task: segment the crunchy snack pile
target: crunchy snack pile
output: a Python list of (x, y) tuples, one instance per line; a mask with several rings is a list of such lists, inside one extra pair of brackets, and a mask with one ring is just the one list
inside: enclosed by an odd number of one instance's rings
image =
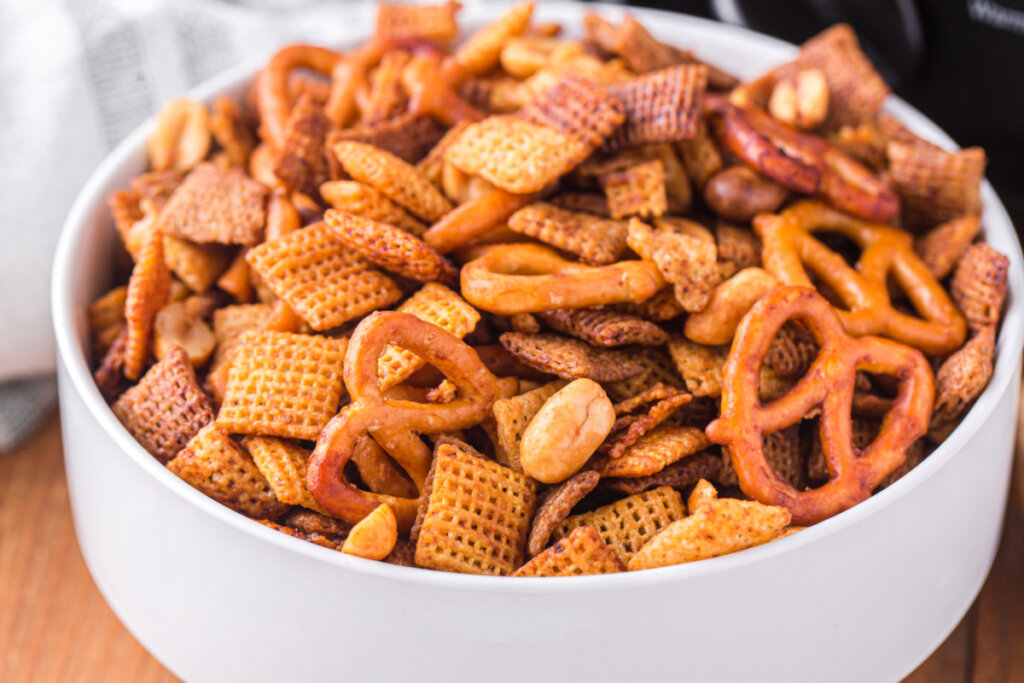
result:
[(118, 285), (89, 307), (97, 385), (126, 429), (171, 472), (220, 503), (290, 536), (365, 559), (443, 571), (531, 577), (616, 573), (699, 561), (776, 540), (846, 510), (908, 473), (954, 430), (991, 378), (1009, 259), (979, 239), (984, 151), (948, 151), (918, 137), (880, 109), (889, 91), (847, 26), (835, 26), (804, 44), (797, 58), (743, 83), (681, 48), (662, 43), (630, 16), (615, 24), (589, 12), (580, 39), (562, 38), (562, 26), (533, 21), (533, 3), (523, 3), (460, 40), (457, 1), (436, 5), (381, 5), (375, 35), (349, 52), (292, 44), (271, 57), (242, 100), (174, 101), (162, 111), (148, 147), (151, 168), (108, 199), (119, 240)]

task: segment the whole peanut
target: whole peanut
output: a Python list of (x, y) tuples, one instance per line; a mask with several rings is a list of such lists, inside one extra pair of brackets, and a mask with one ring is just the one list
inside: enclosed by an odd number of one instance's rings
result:
[(749, 222), (756, 214), (764, 212), (774, 212), (785, 200), (789, 192), (780, 185), (744, 166), (736, 165), (720, 171), (710, 178), (704, 188), (704, 199), (713, 211), (724, 219), (741, 223)]
[(147, 149), (152, 169), (158, 171), (170, 169), (186, 172), (206, 157), (211, 144), (211, 132), (208, 112), (205, 105), (199, 102), (182, 98), (170, 102), (162, 109), (157, 118), (156, 126), (148, 142)]
[(386, 504), (381, 504), (368, 515), (356, 524), (349, 533), (342, 547), (341, 552), (371, 560), (382, 560), (392, 552), (397, 540), (397, 520), (391, 507)]
[(615, 412), (610, 400), (601, 386), (592, 380), (581, 378), (570, 383), (548, 399), (524, 430), (520, 448), (520, 461), (526, 474), (544, 483), (557, 483), (565, 480), (581, 468), (609, 434), (615, 421)]
[(828, 112), (829, 96), (828, 84), (823, 71), (816, 69), (806, 69), (798, 72), (795, 77), (783, 80), (776, 84), (769, 99), (768, 108), (772, 116), (782, 122), (802, 130), (815, 128), (825, 121)]

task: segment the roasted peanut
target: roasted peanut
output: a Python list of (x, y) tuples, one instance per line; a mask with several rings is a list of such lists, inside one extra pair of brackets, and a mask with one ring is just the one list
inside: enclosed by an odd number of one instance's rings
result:
[(824, 121), (828, 114), (829, 94), (828, 84), (823, 71), (816, 69), (800, 70), (794, 77), (783, 80), (776, 84), (769, 99), (768, 108), (772, 116), (782, 122), (802, 130), (812, 129), (818, 126)]
[(717, 491), (707, 480), (701, 479), (696, 483), (687, 500), (687, 509), (691, 515), (698, 509), (710, 501), (716, 500), (718, 496)]
[(154, 353), (160, 361), (166, 356), (172, 346), (178, 346), (185, 351), (193, 365), (198, 367), (207, 361), (216, 346), (217, 339), (209, 325), (198, 315), (197, 306), (199, 302), (197, 296), (180, 301), (175, 301), (164, 306), (157, 314), (154, 321)]
[(509, 75), (518, 78), (525, 78), (531, 76), (548, 63), (551, 58), (552, 52), (563, 42), (556, 38), (544, 36), (525, 36), (510, 38), (501, 51), (500, 59), (502, 67)]
[(788, 191), (780, 185), (744, 166), (736, 165), (720, 171), (710, 178), (704, 188), (704, 199), (713, 211), (724, 219), (741, 223), (749, 222), (756, 214), (764, 212), (774, 212), (788, 196)]
[(615, 413), (612, 403), (601, 386), (592, 380), (581, 378), (570, 383), (548, 399), (526, 427), (520, 444), (520, 461), (525, 473), (544, 483), (556, 483), (565, 480), (580, 469), (609, 434), (615, 421)]
[(382, 560), (390, 554), (394, 548), (398, 538), (397, 521), (392, 508), (386, 504), (381, 504), (352, 528), (340, 550), (344, 553), (372, 560)]
[(467, 174), (450, 164), (444, 163), (442, 170), (442, 189), (445, 195), (455, 204), (460, 205), (476, 199), (490, 191), (495, 189), (492, 184), (480, 177)]
[(211, 131), (208, 111), (202, 103), (183, 98), (171, 101), (161, 111), (158, 117), (156, 126), (148, 142), (148, 153), (152, 169), (158, 171), (173, 169), (186, 172), (205, 158), (210, 149), (211, 139)]

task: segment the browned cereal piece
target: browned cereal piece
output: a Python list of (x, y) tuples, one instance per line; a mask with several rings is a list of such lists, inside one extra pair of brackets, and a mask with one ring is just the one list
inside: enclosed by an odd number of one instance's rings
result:
[(173, 170), (153, 171), (137, 176), (130, 181), (131, 190), (139, 195), (140, 204), (145, 210), (147, 205), (157, 211), (163, 209), (175, 190), (179, 187), (184, 177), (182, 172)]
[(330, 128), (330, 123), (322, 107), (307, 96), (302, 96), (295, 103), (289, 115), (282, 140), (274, 160), (273, 173), (290, 188), (315, 198), (321, 184), (329, 180), (329, 171), (325, 149), (327, 134)]
[(401, 298), (402, 292), (395, 282), (374, 268), (356, 252), (346, 247), (326, 224), (318, 223), (290, 233), (270, 242), (266, 242), (249, 250), (247, 257), (249, 264), (271, 290), (282, 299), (315, 330), (326, 330), (394, 303)]
[[(409, 111), (384, 121), (380, 121), (370, 125), (360, 125), (340, 130), (333, 130), (328, 136), (328, 148), (333, 149), (335, 143), (350, 142), (366, 144), (392, 155), (402, 161), (412, 164), (420, 160), (441, 140), (445, 133), (445, 126), (431, 116)], [(406, 207), (413, 211), (415, 207)], [(420, 217), (430, 220), (427, 216)]]
[[(827, 462), (821, 447), (820, 430), (815, 427), (807, 458), (807, 479), (813, 482), (825, 481), (830, 478)], [(866, 419), (859, 417), (853, 417), (851, 423), (851, 444), (856, 449), (864, 449), (874, 440), (880, 430), (880, 422), (876, 419)], [(735, 479), (735, 473), (733, 469), (733, 479)], [(730, 485), (723, 481), (722, 485)], [(817, 427), (817, 420), (814, 425)]]
[(553, 183), (583, 160), (589, 153), (589, 147), (574, 138), (547, 127), (509, 116), (491, 116), (482, 121), (471, 124), (450, 144), (444, 155), (446, 161), (467, 173), (480, 176), (502, 189), (515, 194), (527, 194), (539, 191)]
[(454, 67), (463, 74), (470, 76), (479, 76), (488, 72), (498, 65), (501, 51), (510, 38), (523, 34), (528, 27), (534, 6), (534, 2), (524, 2), (515, 5), (495, 21), (479, 29), (467, 38), (457, 49), (451, 58)]
[(516, 211), (508, 220), (508, 226), (517, 233), (524, 234), (578, 256), (583, 262), (593, 265), (606, 265), (617, 261), (626, 247), (626, 225), (624, 221), (610, 220), (588, 214), (565, 210), (546, 202), (536, 202)]
[(685, 312), (675, 295), (674, 287), (667, 287), (658, 291), (654, 296), (641, 302), (616, 304), (615, 309), (638, 317), (656, 322), (665, 322), (677, 317)]
[(320, 188), (320, 194), (327, 203), (339, 210), (398, 227), (416, 236), (420, 236), (426, 231), (427, 226), (409, 214), (400, 206), (372, 187), (356, 181), (339, 180), (326, 182)]
[(715, 234), (718, 262), (732, 264), (737, 272), (749, 267), (761, 267), (761, 244), (759, 239), (751, 230), (737, 227), (719, 220), (715, 228)]
[(340, 141), (333, 144), (332, 150), (346, 171), (356, 180), (372, 186), (419, 218), (432, 222), (437, 221), (454, 207), (431, 182), (418, 173), (414, 167), (391, 153), (364, 143), (351, 141)]
[(522, 472), (519, 452), (522, 436), (529, 423), (548, 399), (568, 383), (563, 380), (557, 380), (532, 390), (512, 397), (499, 399), (494, 402), (492, 409), (496, 439), (494, 444), (496, 458), (500, 463), (517, 471)]
[(343, 389), (342, 378), (343, 359), (348, 340), (281, 332), (245, 332), (232, 355), (225, 397), (216, 422), (236, 434), (249, 434), (315, 440), (324, 426), (337, 412)]
[(686, 392), (659, 384), (626, 402), (630, 403), (639, 400), (646, 402), (650, 400), (651, 404), (646, 413), (633, 415), (624, 414), (620, 411), (623, 404), (616, 405), (616, 413), (622, 415), (616, 422), (609, 437), (602, 445), (600, 451), (612, 459), (620, 458), (644, 436), (671, 417), (678, 409), (692, 401), (693, 396)]
[(193, 368), (184, 352), (174, 346), (164, 359), (150, 368), (139, 383), (122, 394), (112, 407), (115, 416), (144, 448), (162, 463), (168, 462), (205, 426), (213, 421), (213, 412), (205, 395), (199, 387)]
[(139, 257), (128, 283), (126, 296), (125, 315), (127, 333), (125, 343), (124, 376), (135, 381), (141, 376), (150, 351), (153, 321), (159, 309), (163, 307), (170, 297), (171, 276), (164, 260), (162, 236), (158, 230), (151, 230), (146, 236), (140, 249)]
[(803, 376), (818, 355), (818, 348), (814, 341), (813, 336), (804, 329), (793, 322), (784, 325), (772, 341), (764, 360), (765, 364), (783, 378), (798, 378)]
[(258, 520), (260, 524), (295, 538), (305, 541), (333, 550), (339, 550), (341, 545), (342, 541), (324, 535), (319, 533), (307, 533), (289, 526), (268, 520)]
[(878, 490), (885, 489), (892, 485), (920, 464), (921, 464), (928, 454), (924, 439), (920, 439), (912, 444), (907, 450), (905, 459), (903, 463), (880, 483)]
[(416, 542), (415, 560), (417, 565), (438, 570), (478, 574), (509, 575), (522, 564), (526, 539), (535, 502), (535, 484), (526, 476), (493, 462), (474, 457), (449, 444), (442, 444), (436, 450), (431, 489)]
[(704, 121), (700, 120), (692, 138), (681, 140), (675, 143), (676, 148), (680, 154), (688, 175), (698, 188), (703, 188), (707, 181), (721, 170), (724, 164), (722, 157), (710, 135)]
[(343, 244), (375, 265), (398, 275), (422, 282), (439, 280), (450, 283), (456, 280), (458, 271), (451, 262), (419, 238), (412, 234), (392, 225), (346, 212), (331, 209), (324, 216), (326, 223)]
[(626, 112), (621, 95), (593, 81), (568, 73), (553, 86), (524, 105), (516, 114), (518, 118), (553, 129), (581, 142), (590, 150), (598, 149), (626, 121)]
[(569, 535), (535, 557), (514, 572), (512, 576), (529, 577), (574, 576), (615, 573), (625, 571), (625, 566), (615, 553), (609, 549), (594, 528), (585, 526), (574, 529)]
[(708, 68), (704, 65), (687, 64), (647, 73), (619, 85), (611, 86), (611, 91), (621, 99), (625, 107), (626, 121), (609, 144), (615, 148), (654, 143), (673, 142), (694, 137), (703, 114), (703, 96), (706, 89)]
[(630, 571), (667, 566), (709, 558), (735, 552), (767, 542), (776, 537), (791, 521), (791, 515), (787, 509), (751, 501), (724, 498), (707, 501), (688, 516), (669, 525), (635, 553), (627, 565)]
[(239, 107), (231, 97), (221, 96), (214, 101), (210, 119), (211, 132), (214, 138), (221, 147), (232, 165), (245, 166), (256, 144), (255, 136), (249, 126), (243, 118)]
[(475, 457), (487, 460), (493, 460), (473, 446), (466, 442), (464, 438), (464, 434), (460, 433), (459, 434), (449, 433), (441, 433), (430, 435), (428, 438), (434, 443), (435, 448), (443, 444), (449, 444), (466, 453)]
[(440, 188), (442, 171), (444, 164), (444, 154), (449, 146), (465, 129), (469, 125), (469, 121), (460, 121), (446, 131), (442, 137), (416, 165), (416, 170), (436, 186)]
[(407, 567), (416, 567), (415, 558), (415, 546), (410, 542), (400, 537), (396, 542), (392, 551), (383, 561), (390, 564)]
[(673, 284), (676, 297), (683, 309), (691, 313), (698, 312), (704, 309), (714, 289), (722, 280), (722, 272), (718, 264), (717, 251), (714, 240), (709, 241), (693, 235), (674, 231), (659, 232), (655, 237), (651, 257), (667, 281)]
[[(473, 330), (480, 319), (480, 314), (455, 292), (438, 283), (427, 283), (395, 310), (413, 315), (447, 331), (461, 339)], [(410, 351), (388, 345), (378, 361), (379, 386), (384, 390), (400, 383), (424, 366), (424, 361)]]
[(276, 498), (283, 503), (301, 506), (310, 510), (326, 515), (317, 501), (309, 491), (306, 482), (306, 472), (310, 451), (296, 444), (279, 438), (260, 436), (246, 436), (242, 441), (242, 445), (249, 454), (261, 473), (267, 481)]
[[(808, 473), (808, 467), (802, 454), (799, 441), (799, 425), (794, 425), (779, 431), (764, 435), (763, 445), (766, 462), (778, 476), (798, 490), (802, 490), (806, 484)], [(726, 449), (723, 449), (721, 470), (717, 481), (723, 485), (737, 485), (738, 481), (732, 461)], [(858, 448), (863, 447), (855, 444)]]
[(508, 331), (500, 336), (500, 343), (521, 362), (540, 371), (566, 379), (588, 378), (598, 382), (615, 382), (639, 374), (644, 368), (627, 354), (603, 348), (594, 347), (575, 339), (551, 334), (529, 335)]
[(614, 401), (621, 402), (642, 394), (660, 384), (670, 388), (681, 389), (686, 388), (685, 382), (679, 374), (673, 361), (662, 348), (646, 348), (640, 353), (634, 354), (634, 360), (640, 364), (643, 369), (641, 373), (621, 381), (609, 383), (606, 387), (608, 394)]
[(722, 368), (728, 354), (728, 347), (714, 347), (697, 344), (682, 337), (673, 337), (668, 344), (668, 348), (678, 371), (685, 381), (687, 390), (695, 396), (706, 396), (715, 397), (721, 395)]
[(294, 508), (281, 519), (281, 523), (307, 534), (320, 534), (337, 539), (343, 539), (351, 529), (351, 525), (338, 519), (302, 508)]
[(720, 457), (716, 453), (702, 452), (693, 454), (667, 466), (659, 472), (644, 477), (628, 478), (602, 478), (602, 490), (612, 491), (626, 495), (634, 495), (661, 486), (668, 486), (678, 490), (692, 485), (702, 479), (717, 479), (722, 465)]
[(984, 242), (971, 245), (957, 262), (950, 284), (950, 291), (952, 298), (966, 318), (969, 330), (974, 333), (998, 324), (1006, 294), (1009, 259)]
[(966, 214), (975, 214), (981, 211), (981, 186), (987, 161), (985, 152), (977, 146), (951, 153), (936, 147), (892, 141), (886, 147), (889, 176), (894, 187), (901, 195), (902, 217), (905, 226), (916, 229), (930, 227)]
[(202, 428), (166, 466), (169, 470), (199, 491), (238, 512), (257, 519), (277, 519), (288, 510), (289, 506), (277, 500), (271, 488), (250, 457), (233, 441), (224, 427), (215, 423)]
[(595, 470), (583, 470), (557, 485), (546, 490), (539, 498), (527, 545), (527, 551), (530, 556), (538, 555), (544, 550), (555, 527), (568, 517), (574, 507), (596, 487), (601, 477)]
[(549, 202), (560, 208), (570, 211), (586, 213), (610, 219), (611, 215), (606, 197), (602, 194), (587, 192), (563, 192), (551, 198)]
[[(613, 28), (614, 33), (610, 35), (611, 41), (602, 45), (609, 51), (623, 58), (632, 72), (643, 73), (665, 68), (678, 63), (681, 57), (677, 50), (656, 40), (641, 23), (631, 16), (625, 15), (618, 26)], [(600, 37), (600, 33), (593, 33), (594, 37)]]
[(403, 50), (390, 50), (383, 55), (378, 65), (371, 73), (369, 79), (369, 88), (364, 98), (357, 98), (361, 111), (363, 124), (371, 125), (393, 118), (403, 112), (408, 107), (408, 96), (402, 84), (402, 72), (410, 60), (412, 54)]
[(157, 228), (164, 234), (190, 240), (197, 243), (252, 244), (261, 241), (266, 218), (265, 205), (268, 190), (263, 185), (249, 178), (239, 170), (223, 170), (209, 163), (201, 163), (191, 171), (171, 197), (157, 219)]
[(944, 223), (917, 237), (915, 241), (915, 250), (931, 271), (937, 280), (941, 280), (951, 273), (957, 261), (978, 235), (980, 228), (980, 216), (972, 214), (963, 216)]
[(102, 356), (93, 373), (93, 377), (102, 396), (109, 402), (113, 401), (128, 388), (129, 384), (123, 373), (126, 349), (127, 327), (123, 325)]
[(656, 159), (632, 166), (624, 170), (612, 172), (600, 177), (599, 181), (605, 193), (612, 217), (618, 219), (634, 216), (648, 218), (662, 216), (667, 210), (667, 197), (665, 185), (665, 168), (660, 160)]
[(593, 526), (604, 541), (626, 565), (637, 551), (664, 528), (685, 515), (685, 509), (680, 492), (668, 487), (658, 488), (625, 498), (592, 511), (568, 517), (556, 528), (552, 535), (556, 541), (568, 536), (574, 529), (583, 526)]
[(598, 458), (592, 465), (603, 477), (643, 477), (659, 472), (667, 466), (684, 458), (707, 448), (710, 444), (702, 430), (690, 427), (675, 427), (662, 425), (644, 434), (632, 445), (625, 449), (621, 457), (616, 458), (607, 456)]
[(444, 44), (453, 41), (458, 35), (456, 16), (461, 7), (460, 3), (451, 0), (442, 4), (426, 5), (379, 3), (377, 9), (376, 36), (387, 36), (418, 37)]
[(605, 308), (589, 308), (585, 309), (561, 309), (537, 314), (545, 323), (555, 331), (573, 336), (593, 345), (610, 347), (632, 344), (659, 346), (667, 342), (668, 336), (660, 327), (639, 317), (629, 315)]
[(929, 428), (933, 431), (953, 423), (966, 412), (968, 407), (986, 387), (992, 375), (995, 344), (995, 328), (990, 326), (982, 328), (959, 350), (947, 358), (939, 368), (935, 376), (936, 398)]

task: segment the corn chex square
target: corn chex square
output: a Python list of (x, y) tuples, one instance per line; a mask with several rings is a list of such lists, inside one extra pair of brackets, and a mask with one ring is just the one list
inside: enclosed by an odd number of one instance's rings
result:
[(546, 202), (536, 202), (516, 211), (508, 220), (508, 226), (511, 230), (534, 238), (580, 257), (583, 262), (593, 265), (604, 265), (616, 262), (626, 248), (627, 222), (607, 219), (589, 214), (567, 210)]
[(299, 506), (326, 515), (315, 498), (307, 488), (306, 473), (310, 451), (292, 442), (274, 437), (248, 436), (243, 439), (242, 444), (273, 491), (277, 499), (286, 504)]
[(552, 576), (572, 576), (614, 573), (624, 571), (625, 567), (616, 554), (607, 546), (593, 527), (583, 526), (575, 529), (567, 536), (529, 561), (515, 572), (513, 576), (531, 577)]

